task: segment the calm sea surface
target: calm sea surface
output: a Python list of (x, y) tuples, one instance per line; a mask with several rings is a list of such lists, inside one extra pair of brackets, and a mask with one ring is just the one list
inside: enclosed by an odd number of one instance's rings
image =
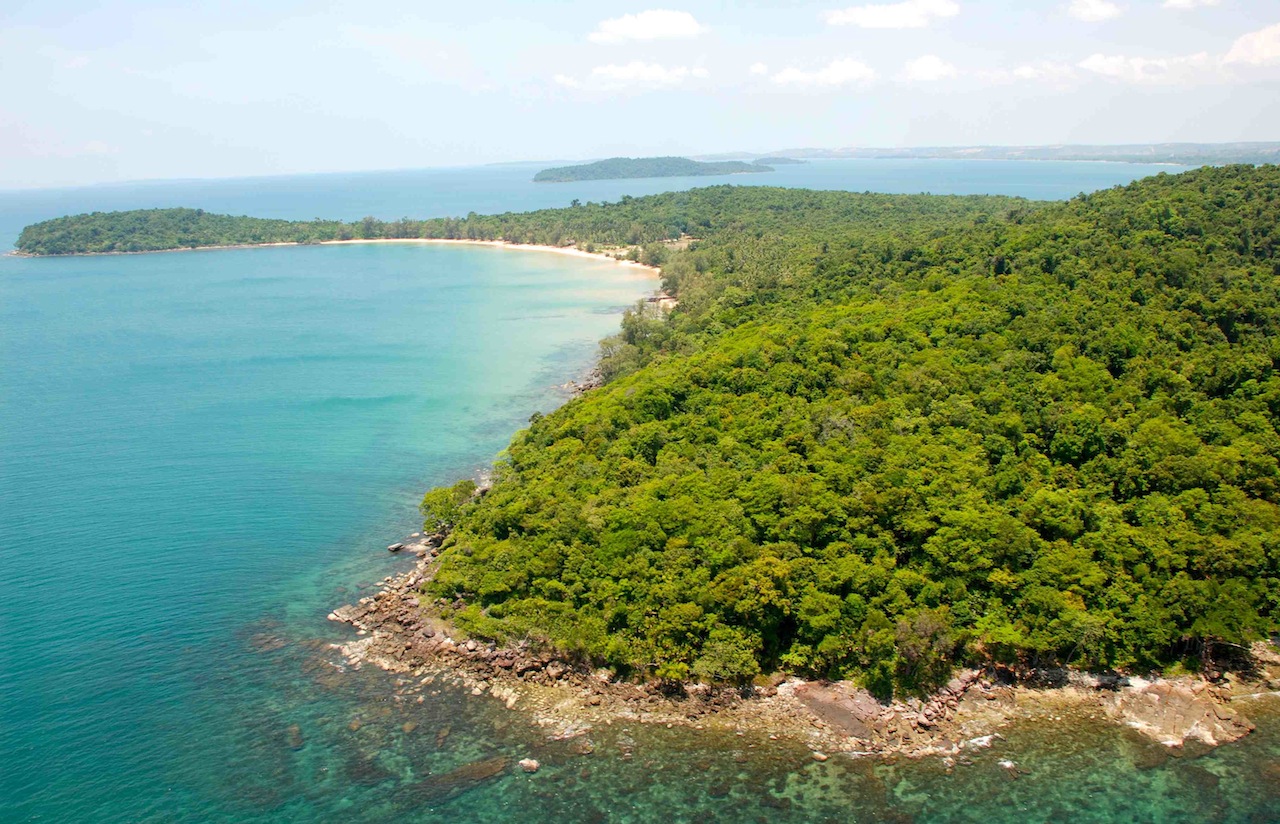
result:
[[(380, 672), (343, 672), (329, 644), (352, 637), (323, 616), (407, 565), (382, 547), (415, 528), (415, 503), (426, 486), (480, 473), (531, 413), (563, 402), (561, 384), (589, 369), (598, 339), (616, 330), (621, 310), (655, 286), (633, 270), (590, 260), (496, 249), (386, 244), (217, 251), (40, 260), (0, 257), (0, 822), (657, 821), (1280, 821), (1280, 712), (1265, 703), (1252, 710), (1259, 732), (1200, 759), (1171, 759), (1127, 732), (1076, 717), (1008, 729), (1004, 740), (948, 775), (940, 761), (810, 761), (806, 749), (752, 738), (618, 725), (594, 732), (595, 755), (574, 757), (488, 698), (442, 689), (422, 704), (393, 699), (394, 679)], [(532, 185), (533, 165), (454, 170), (156, 183), (0, 194), (0, 248), (9, 248), (23, 224), (65, 213), (179, 205), (267, 217), (400, 218), (530, 209), (722, 182), (703, 178)], [(1060, 199), (1173, 168), (1122, 164), (923, 161), (822, 161), (730, 182), (892, 192), (995, 193)], [(531, 755), (545, 764), (535, 776), (512, 773), (450, 794), (424, 794), (420, 780), (487, 757)], [(999, 760), (1014, 759), (1027, 773), (1012, 781)]]

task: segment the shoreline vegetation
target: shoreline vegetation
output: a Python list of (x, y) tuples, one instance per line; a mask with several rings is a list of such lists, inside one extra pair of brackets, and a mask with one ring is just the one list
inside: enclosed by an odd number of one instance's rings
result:
[(29, 257), (122, 254), (358, 242), (414, 241), (486, 243), (495, 246), (537, 247), (566, 253), (616, 257), (656, 267), (664, 247), (687, 245), (688, 238), (665, 226), (633, 221), (624, 233), (618, 231), (616, 212), (636, 201), (626, 196), (618, 205), (574, 202), (570, 209), (487, 216), (472, 214), (460, 218), (384, 221), (370, 216), (350, 223), (324, 220), (294, 221), (213, 214), (200, 209), (176, 208), (88, 213), (49, 220), (24, 227), (12, 254)]
[[(824, 729), (823, 748), (956, 755), (967, 737), (1042, 704), (1113, 717), (1173, 748), (1234, 740), (1251, 728), (1236, 703), (1280, 689), (1273, 639), (1280, 626), (1280, 196), (1280, 168), (1233, 166), (1161, 175), (1057, 204), (1002, 197), (898, 196), (724, 186), (515, 215), (384, 224), (376, 230), (619, 249), (660, 271), (675, 312), (629, 311), (617, 336), (602, 343), (599, 384), (515, 435), (486, 490), (467, 480), (425, 494), (421, 566), (332, 617), (358, 627), (347, 658), (433, 679), (449, 671), (552, 724), (610, 715), (706, 725), (756, 712), (787, 729)], [(134, 242), (129, 224), (171, 237), (174, 215), (51, 221), (27, 236), (31, 248)]]
[[(1261, 642), (1252, 647), (1255, 664), (1248, 672), (1212, 681), (1198, 675), (1150, 678), (1058, 668), (1017, 672), (1000, 666), (958, 670), (948, 682), (925, 696), (885, 700), (852, 681), (809, 680), (780, 674), (737, 685), (626, 679), (613, 669), (566, 658), (555, 651), (525, 642), (507, 646), (471, 639), (420, 603), (420, 589), (435, 573), (446, 534), (415, 534), (388, 549), (413, 552), (419, 559), (412, 571), (383, 579), (376, 594), (330, 612), (329, 620), (351, 625), (358, 637), (332, 646), (350, 668), (373, 665), (397, 676), (397, 700), (421, 697), (435, 686), (452, 685), (499, 701), (544, 729), (549, 740), (570, 741), (585, 754), (592, 750), (592, 729), (627, 722), (738, 732), (749, 731), (808, 747), (817, 761), (838, 753), (853, 756), (941, 757), (949, 771), (979, 750), (993, 746), (1011, 724), (1076, 717), (1110, 722), (1133, 729), (1152, 744), (1146, 758), (1154, 764), (1168, 757), (1194, 756), (1248, 735), (1255, 727), (1246, 715), (1250, 700), (1280, 698), (1280, 650)], [(1017, 764), (1006, 767), (1016, 778)]]
[(280, 242), (249, 243), (147, 250), (143, 251), (78, 252), (54, 255), (27, 254), (15, 249), (8, 254), (23, 257), (85, 257), (227, 250), (316, 245), (342, 245), (396, 243), (480, 246), (518, 251), (544, 252), (611, 262), (649, 272), (656, 278), (661, 274), (658, 267), (628, 258), (632, 250), (627, 247), (617, 247), (588, 252), (575, 246), (553, 246), (541, 244), (516, 243), (500, 240), (484, 240), (433, 238), (372, 238), (368, 239), (329, 240), (310, 243)]

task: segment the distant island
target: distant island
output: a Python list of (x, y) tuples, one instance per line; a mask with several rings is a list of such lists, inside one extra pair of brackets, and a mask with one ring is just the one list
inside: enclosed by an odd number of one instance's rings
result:
[(804, 165), (807, 161), (787, 157), (777, 156), (771, 156), (756, 159), (751, 162), (756, 165), (776, 166), (781, 165)]
[(627, 158), (617, 157), (585, 164), (551, 168), (539, 172), (533, 177), (533, 182), (575, 182), (579, 181), (698, 176), (711, 176), (774, 171), (770, 166), (759, 163), (749, 163), (736, 160), (712, 162), (703, 162), (680, 157)]

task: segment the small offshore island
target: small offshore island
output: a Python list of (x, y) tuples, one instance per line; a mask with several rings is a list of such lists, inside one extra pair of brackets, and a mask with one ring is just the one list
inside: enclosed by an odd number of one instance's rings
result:
[(389, 222), (264, 221), (177, 210), (86, 215), (36, 224), (23, 231), (18, 250), (33, 255), (379, 238), (449, 238), (616, 250), (660, 269), (676, 310), (634, 309), (602, 349), (598, 384), (516, 435), (485, 489), (468, 480), (426, 493), (416, 567), (330, 617), (356, 626), (361, 637), (342, 646), (346, 659), (415, 675), (406, 695), (439, 678), (456, 679), (530, 713), (562, 736), (617, 718), (685, 725), (751, 725), (828, 750), (956, 756), (1012, 719), (1079, 711), (1125, 723), (1173, 750), (1221, 744), (1249, 733), (1248, 703), (1280, 690), (1280, 428), (1280, 168), (1232, 166), (1161, 175), (1057, 204), (990, 196), (901, 196), (723, 186), (522, 214)]
[(584, 164), (544, 169), (533, 177), (533, 182), (564, 182), (671, 177), (716, 176), (736, 174), (772, 172), (773, 168), (759, 161), (751, 163), (733, 160), (728, 161), (706, 162), (676, 157), (629, 158), (619, 157)]

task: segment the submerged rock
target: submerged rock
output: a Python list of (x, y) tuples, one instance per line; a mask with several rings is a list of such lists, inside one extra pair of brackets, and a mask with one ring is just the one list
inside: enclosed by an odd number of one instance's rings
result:
[(536, 773), (540, 768), (540, 762), (535, 759), (529, 758), (525, 758), (518, 762), (518, 764), (525, 773)]
[(268, 633), (259, 633), (252, 636), (250, 642), (253, 648), (259, 652), (271, 652), (281, 649), (287, 645), (287, 641), (282, 637)]
[(415, 796), (427, 801), (440, 801), (469, 790), (482, 783), (495, 778), (505, 772), (511, 763), (505, 755), (467, 764), (446, 773), (424, 779), (414, 787), (413, 792)]
[(347, 777), (352, 783), (363, 786), (373, 786), (393, 778), (396, 776), (380, 762), (376, 755), (368, 756), (357, 755), (347, 759), (345, 766), (345, 772)]

